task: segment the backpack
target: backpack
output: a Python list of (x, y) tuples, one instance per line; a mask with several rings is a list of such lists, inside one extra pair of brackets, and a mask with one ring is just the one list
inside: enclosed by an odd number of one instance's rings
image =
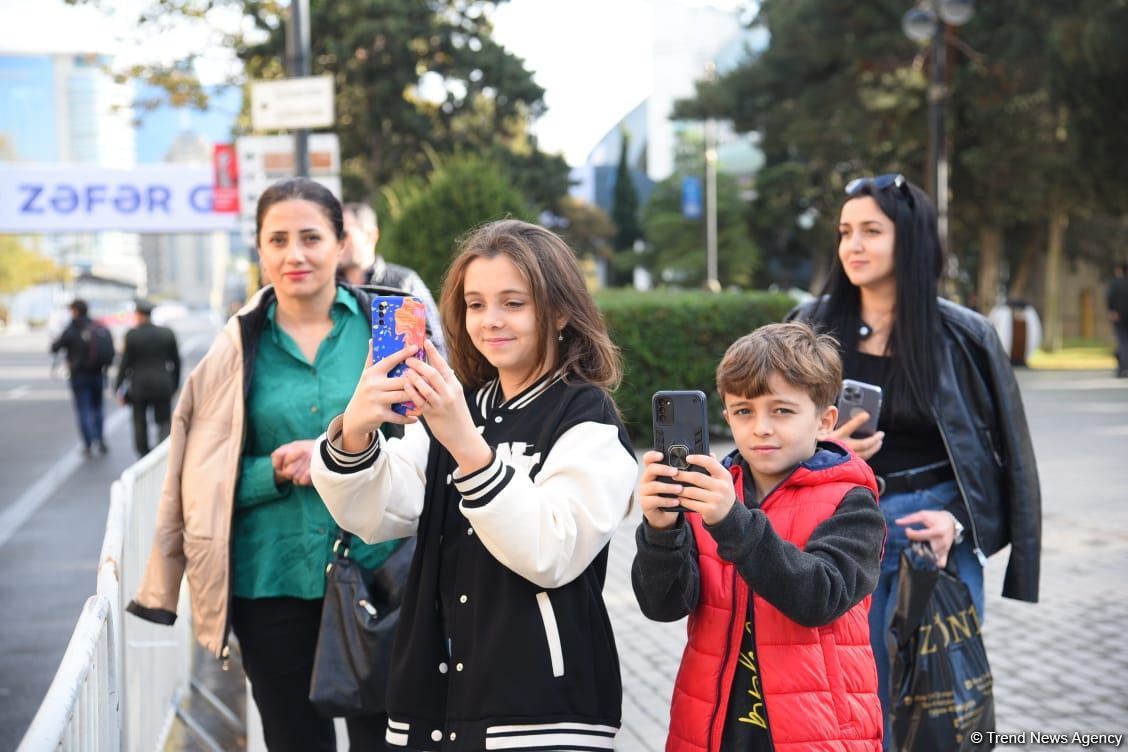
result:
[(107, 327), (92, 321), (83, 334), (82, 339), (86, 346), (86, 352), (83, 361), (84, 365), (89, 368), (106, 368), (112, 365), (115, 355), (115, 349), (112, 335)]

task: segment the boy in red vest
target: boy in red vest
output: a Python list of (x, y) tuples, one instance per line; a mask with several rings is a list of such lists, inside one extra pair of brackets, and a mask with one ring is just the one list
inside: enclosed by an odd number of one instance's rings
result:
[[(692, 455), (687, 460), (709, 472), (678, 471), (661, 463), (661, 453), (646, 452), (637, 494), (645, 517), (636, 534), (638, 550), (632, 569), (632, 584), (644, 615), (657, 621), (673, 621), (688, 615), (688, 640), (673, 692), (667, 751), (881, 752), (882, 719), (868, 625), (869, 600), (878, 580), (885, 526), (877, 505), (874, 474), (864, 462), (837, 443), (818, 440), (835, 425), (842, 368), (835, 341), (802, 323), (765, 325), (731, 345), (717, 369), (717, 387), (737, 449), (720, 462), (712, 456)], [(690, 513), (669, 512), (673, 505), (684, 506)]]

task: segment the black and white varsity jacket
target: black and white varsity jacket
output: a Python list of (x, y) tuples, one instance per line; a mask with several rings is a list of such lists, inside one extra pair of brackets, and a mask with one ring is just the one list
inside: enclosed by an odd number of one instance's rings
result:
[[(418, 542), (400, 614), (387, 697), (389, 747), (413, 750), (612, 750), (621, 715), (621, 682), (614, 636), (602, 596), (610, 539), (628, 510), (638, 468), (627, 435), (610, 398), (599, 387), (551, 373), (509, 400), (503, 400), (497, 380), (465, 394), (473, 418), (495, 455), (490, 465), (467, 476), (457, 477), (454, 459), (420, 422), (407, 426), (403, 439), (378, 438), (366, 452), (348, 455), (322, 436), (311, 465), (314, 484), (338, 523), (370, 543), (417, 534)], [(327, 436), (339, 435), (340, 417), (328, 426)]]

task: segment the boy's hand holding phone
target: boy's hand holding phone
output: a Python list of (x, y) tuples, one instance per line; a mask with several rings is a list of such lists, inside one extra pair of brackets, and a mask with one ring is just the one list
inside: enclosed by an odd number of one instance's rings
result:
[(648, 451), (643, 456), (644, 467), (638, 486), (639, 504), (649, 525), (657, 529), (668, 529), (677, 523), (677, 512), (669, 509), (679, 505), (692, 512), (699, 513), (706, 524), (717, 524), (728, 514), (735, 500), (735, 491), (730, 473), (711, 455), (688, 455), (688, 462), (705, 470), (708, 474), (695, 471), (679, 470), (662, 463), (662, 452)]

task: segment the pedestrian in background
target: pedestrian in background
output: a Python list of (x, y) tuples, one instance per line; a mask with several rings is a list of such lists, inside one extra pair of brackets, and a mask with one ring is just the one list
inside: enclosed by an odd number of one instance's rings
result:
[[(335, 272), (345, 236), (340, 203), (327, 189), (312, 180), (297, 178), (275, 183), (260, 196), (256, 213), (257, 248), (269, 283), (231, 319), (186, 382), (174, 413), (168, 473), (162, 493), (156, 537), (147, 570), (129, 611), (154, 622), (172, 624), (182, 575), (187, 573), (196, 638), (217, 656), (227, 659), (229, 630), (234, 629), (270, 752), (334, 752), (336, 745), (332, 720), (319, 717), (308, 697), (325, 591), (325, 573), (338, 531), (310, 479), (310, 460), (315, 438), (325, 431), (329, 418), (343, 412), (365, 365), (370, 339), (370, 296), (362, 290), (336, 284)], [(382, 713), (347, 719), (352, 750), (383, 749), (386, 724)], [(401, 543), (391, 540), (377, 545), (353, 545), (350, 556), (364, 571), (376, 570)]]
[(109, 451), (104, 439), (104, 421), (103, 398), (106, 385), (105, 371), (112, 364), (115, 354), (111, 333), (104, 327), (90, 318), (88, 304), (83, 299), (75, 299), (69, 306), (73, 318), (51, 346), (51, 353), (56, 353), (64, 349), (69, 372), (69, 379), (81, 438), (83, 443), (82, 452), (87, 458), (94, 452), (104, 455)]
[[(425, 362), (415, 359), (413, 346), (368, 365), (345, 412), (332, 421), (313, 458), (313, 480), (338, 522), (365, 540), (380, 541), (417, 533), (417, 547), (401, 608), (388, 693), (388, 746), (392, 749), (474, 751), (489, 749), (611, 749), (621, 720), (621, 682), (613, 632), (602, 596), (610, 539), (629, 508), (637, 463), (610, 392), (620, 380), (621, 364), (572, 251), (555, 233), (520, 221), (506, 220), (485, 225), (468, 238), (447, 274), (441, 307), (451, 352), (450, 366), (428, 340)], [(406, 424), (404, 438), (386, 439), (378, 427), (387, 421)], [(388, 371), (402, 361), (409, 367), (402, 377), (389, 378)], [(403, 417), (392, 407), (407, 400), (416, 406)]]
[(890, 658), (886, 641), (896, 596), (899, 556), (910, 541), (929, 541), (943, 565), (949, 555), (955, 558), (960, 579), (967, 583), (981, 619), (984, 612), (983, 568), (988, 557), (1010, 544), (1003, 596), (1033, 602), (1038, 598), (1041, 531), (1040, 489), (1032, 444), (1017, 382), (994, 328), (982, 315), (937, 297), (937, 286), (943, 266), (935, 209), (925, 193), (898, 174), (851, 180), (840, 213), (837, 256), (822, 296), (797, 308), (790, 316), (814, 323), (840, 340), (845, 377), (881, 386), (884, 397), (876, 433), (863, 439), (851, 435), (869, 416), (863, 411), (830, 434), (868, 461), (878, 477), (880, 507), (889, 527), (880, 580), (871, 605), (870, 626), (889, 738)]
[(1128, 378), (1128, 263), (1118, 263), (1114, 269), (1114, 278), (1110, 282), (1107, 290), (1106, 301), (1109, 319), (1113, 324), (1116, 337), (1117, 376), (1121, 378)]
[(123, 352), (119, 363), (114, 389), (120, 404), (130, 404), (132, 408), (134, 442), (138, 456), (145, 456), (150, 450), (148, 423), (148, 416), (151, 411), (157, 428), (157, 444), (170, 434), (172, 397), (180, 383), (181, 360), (175, 335), (171, 329), (152, 323), (152, 303), (140, 299), (136, 304), (136, 326), (126, 334)]
[[(721, 461), (710, 455), (691, 455), (685, 459), (706, 472), (674, 469), (655, 451), (646, 452), (637, 494), (644, 518), (636, 532), (637, 553), (632, 568), (632, 586), (644, 615), (658, 621), (674, 621), (689, 615), (688, 635), (671, 702), (667, 752), (759, 752), (814, 749), (880, 752), (882, 719), (868, 625), (869, 597), (878, 581), (885, 524), (876, 502), (876, 483), (870, 467), (840, 444), (817, 440), (835, 425), (842, 370), (836, 342), (801, 323), (766, 325), (732, 343), (717, 369), (716, 384), (737, 448)], [(678, 504), (689, 512), (669, 511)]]
[[(441, 354), (446, 355), (445, 341), (438, 308), (429, 289), (417, 272), (405, 266), (389, 263), (376, 251), (380, 236), (376, 213), (370, 205), (359, 203), (344, 204), (344, 218), (347, 237), (341, 265), (337, 275), (344, 279), (346, 274), (353, 275), (351, 279), (362, 280), (367, 284), (404, 290), (424, 302), (429, 335)], [(349, 272), (350, 264), (357, 264), (361, 270)]]

